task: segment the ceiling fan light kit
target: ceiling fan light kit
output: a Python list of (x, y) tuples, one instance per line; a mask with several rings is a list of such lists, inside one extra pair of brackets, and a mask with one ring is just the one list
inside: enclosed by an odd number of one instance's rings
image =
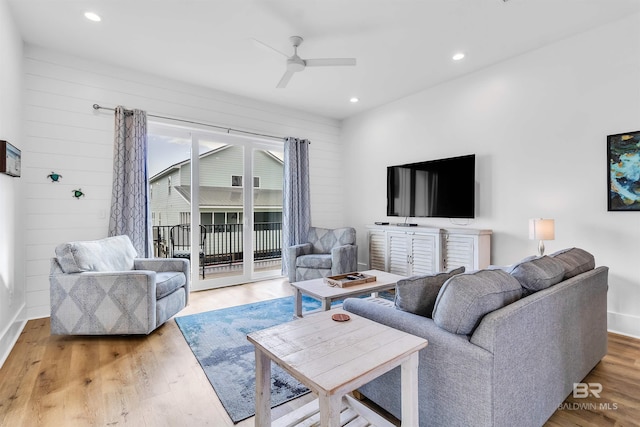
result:
[(297, 50), (304, 40), (301, 36), (291, 36), (290, 40), (294, 48), (294, 52), (292, 56), (287, 58), (286, 63), (286, 70), (276, 87), (279, 88), (285, 88), (291, 79), (294, 73), (302, 71), (308, 66), (356, 66), (356, 58), (329, 58), (303, 59), (298, 56)]

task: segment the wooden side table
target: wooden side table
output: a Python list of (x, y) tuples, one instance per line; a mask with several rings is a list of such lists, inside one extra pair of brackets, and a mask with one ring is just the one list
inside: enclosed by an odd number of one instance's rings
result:
[[(260, 331), (250, 333), (246, 338), (255, 345), (256, 363), (256, 427), (271, 426), (270, 394), (271, 390), (271, 361), (275, 362), (318, 396), (320, 426), (335, 427), (340, 426), (340, 414), (343, 407), (343, 396), (394, 368), (401, 365), (402, 426), (418, 427), (418, 351), (428, 345), (425, 339), (400, 331), (339, 309), (334, 309)], [(337, 313), (348, 314), (351, 319), (345, 322), (334, 322), (331, 317)]]

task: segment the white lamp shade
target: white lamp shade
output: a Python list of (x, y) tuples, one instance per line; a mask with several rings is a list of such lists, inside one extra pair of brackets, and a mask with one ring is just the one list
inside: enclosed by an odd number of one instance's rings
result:
[(555, 223), (554, 219), (543, 219), (529, 219), (529, 239), (536, 240), (555, 240)]

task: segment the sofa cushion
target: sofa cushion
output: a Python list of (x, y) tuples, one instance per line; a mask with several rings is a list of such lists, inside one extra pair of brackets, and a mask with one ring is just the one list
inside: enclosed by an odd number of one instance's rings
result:
[(123, 235), (92, 241), (82, 241), (65, 243), (60, 245), (55, 248), (56, 257), (64, 273), (77, 273), (87, 271), (125, 271), (132, 270), (134, 265), (134, 258), (138, 255), (128, 236)]
[(157, 272), (156, 275), (156, 299), (160, 299), (170, 294), (182, 286), (186, 283), (186, 278), (184, 272)]
[(565, 273), (562, 263), (548, 256), (534, 257), (525, 258), (525, 259), (511, 267), (508, 271), (511, 275), (517, 279), (522, 287), (529, 291), (534, 292), (547, 288), (562, 281)]
[(323, 269), (332, 269), (332, 260), (330, 254), (311, 254), (307, 255), (300, 256), (296, 258), (296, 267), (301, 267)]
[(593, 269), (595, 268), (595, 260), (593, 255), (582, 249), (574, 247), (558, 251), (550, 255), (552, 257), (563, 265), (564, 269), (564, 280)]
[(441, 288), (446, 281), (450, 278), (465, 271), (464, 266), (454, 270), (431, 275), (415, 276), (405, 279), (399, 280), (396, 285), (395, 302), (396, 308), (400, 310), (431, 318), (436, 299)]
[(441, 288), (436, 301), (433, 313), (434, 323), (441, 328), (456, 334), (471, 335), (484, 316), (488, 313), (505, 306), (519, 299), (522, 293), (522, 289), (517, 279), (499, 268), (495, 270), (482, 270), (470, 273), (456, 275), (449, 279)]

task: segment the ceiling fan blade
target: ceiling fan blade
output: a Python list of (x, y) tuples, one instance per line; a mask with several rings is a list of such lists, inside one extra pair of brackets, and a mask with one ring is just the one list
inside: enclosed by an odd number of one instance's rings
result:
[(308, 59), (304, 60), (306, 66), (356, 66), (356, 58), (322, 58), (320, 59)]
[(271, 52), (274, 52), (283, 56), (286, 58), (290, 57), (289, 56), (281, 51), (259, 40), (254, 38), (250, 38), (251, 41), (257, 46), (263, 49), (267, 50)]
[(279, 82), (276, 87), (279, 88), (285, 88), (293, 75), (296, 71), (288, 70), (287, 70)]

